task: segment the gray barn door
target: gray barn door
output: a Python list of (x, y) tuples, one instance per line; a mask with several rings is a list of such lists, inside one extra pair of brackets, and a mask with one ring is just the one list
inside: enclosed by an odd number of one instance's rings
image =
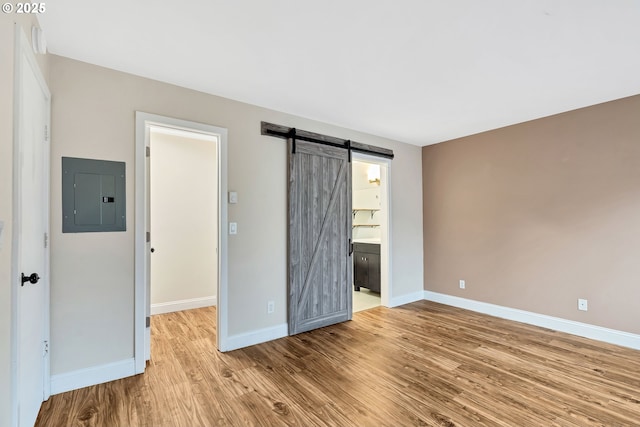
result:
[(295, 141), (295, 153), (292, 152), (293, 141), (289, 140), (289, 263), (289, 334), (292, 335), (352, 319), (352, 261), (349, 248), (352, 230), (351, 225), (351, 167), (346, 149), (299, 141)]

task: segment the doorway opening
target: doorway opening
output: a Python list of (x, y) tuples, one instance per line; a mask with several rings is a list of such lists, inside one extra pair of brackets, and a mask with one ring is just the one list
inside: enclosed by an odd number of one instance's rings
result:
[(154, 315), (197, 308), (215, 306), (217, 298), (217, 221), (217, 200), (217, 152), (218, 136), (191, 132), (158, 126), (150, 126), (150, 232), (151, 236), (150, 295), (150, 314)]
[(390, 253), (389, 248), (390, 244), (389, 175), (390, 161), (377, 157), (354, 153), (352, 165), (352, 238), (354, 246), (353, 257), (353, 313), (382, 305), (389, 307), (390, 283)]
[[(220, 351), (226, 351), (228, 331), (227, 320), (227, 234), (223, 232), (227, 219), (227, 202), (224, 196), (227, 192), (227, 130), (219, 127), (136, 111), (136, 163), (135, 274), (134, 356), (136, 373), (142, 373), (151, 355), (151, 330), (152, 298), (159, 298), (154, 305), (154, 313), (207, 306), (217, 304), (216, 314), (217, 346)], [(200, 224), (210, 237), (199, 242), (197, 247), (208, 262), (206, 274), (215, 276), (207, 282), (198, 274), (204, 271), (183, 271), (194, 266), (181, 263), (171, 256), (172, 246), (178, 242), (183, 246), (194, 243), (194, 231), (187, 222), (203, 221), (207, 224)], [(151, 256), (169, 255), (162, 266), (159, 259), (154, 267), (167, 268), (156, 275), (167, 274), (176, 275), (182, 272), (182, 278), (171, 280), (166, 289), (151, 289), (152, 264)], [(194, 151), (214, 164), (185, 165), (180, 169), (193, 169), (188, 176), (169, 178), (172, 161), (179, 157), (193, 158)], [(156, 187), (163, 187), (156, 193), (157, 211), (171, 210), (167, 219), (161, 217), (165, 212), (152, 212), (152, 192), (153, 146), (160, 147), (160, 158), (156, 160)], [(196, 197), (205, 186), (210, 190), (204, 195), (208, 200), (184, 201), (179, 193), (190, 193)], [(186, 274), (194, 274), (196, 283), (189, 292), (176, 296), (191, 281)], [(200, 211), (214, 212), (214, 218), (203, 219)], [(152, 225), (154, 220), (165, 223), (161, 231)], [(153, 231), (160, 234), (160, 241), (154, 240)], [(192, 146), (190, 152), (186, 152), (186, 145)], [(187, 225), (190, 231), (185, 233)]]

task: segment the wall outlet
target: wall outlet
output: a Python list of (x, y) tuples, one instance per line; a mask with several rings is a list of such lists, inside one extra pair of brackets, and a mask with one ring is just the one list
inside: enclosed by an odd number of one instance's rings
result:
[(578, 310), (583, 311), (587, 311), (588, 309), (588, 300), (586, 299), (578, 299)]
[(466, 287), (466, 285), (465, 280), (459, 280), (459, 288), (461, 289), (465, 289)]
[(269, 314), (273, 314), (275, 310), (275, 305), (274, 301), (268, 301), (267, 308), (267, 313)]

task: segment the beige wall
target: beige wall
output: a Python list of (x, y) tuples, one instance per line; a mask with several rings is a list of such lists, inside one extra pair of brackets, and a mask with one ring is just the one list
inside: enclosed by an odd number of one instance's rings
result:
[[(10, 422), (9, 418), (11, 399), (10, 393), (11, 351), (11, 279), (12, 228), (13, 150), (14, 67), (15, 25), (19, 25), (24, 29), (28, 39), (31, 40), (31, 27), (38, 24), (35, 17), (30, 15), (7, 14), (1, 13), (0, 18), (0, 221), (4, 221), (4, 229), (2, 237), (0, 253), (0, 427), (8, 426)], [(38, 55), (38, 61), (46, 81), (48, 81), (48, 57), (44, 55)]]
[[(633, 333), (640, 333), (638, 306), (640, 299), (640, 102), (639, 95), (423, 148), (424, 242), (425, 290), (457, 296)], [(589, 312), (577, 311), (577, 298), (588, 298)], [(458, 279), (466, 279), (466, 290), (459, 290)]]
[[(228, 128), (228, 189), (239, 193), (239, 203), (228, 207), (229, 221), (238, 222), (238, 235), (229, 236), (229, 334), (234, 335), (283, 324), (286, 320), (286, 191), (287, 181), (286, 148), (283, 140), (260, 135), (260, 120), (268, 121), (393, 149), (397, 158), (392, 162), (393, 260), (393, 298), (421, 291), (423, 279), (422, 258), (422, 197), (420, 148), (142, 78), (60, 57), (51, 58), (52, 101), (52, 374), (58, 374), (133, 357), (134, 222), (134, 114), (136, 110)], [(125, 161), (127, 166), (127, 231), (122, 233), (61, 234), (60, 161), (61, 155)], [(275, 301), (275, 313), (267, 316), (266, 309), (268, 300)]]
[(150, 137), (151, 154), (150, 181), (151, 233), (154, 252), (151, 256), (151, 284), (150, 301), (152, 306), (186, 300), (215, 297), (217, 292), (217, 254), (216, 250), (218, 217), (217, 188), (216, 145), (214, 141), (152, 131)]

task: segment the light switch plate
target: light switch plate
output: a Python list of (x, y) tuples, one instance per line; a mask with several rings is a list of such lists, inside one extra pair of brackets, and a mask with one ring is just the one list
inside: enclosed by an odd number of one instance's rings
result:
[(237, 234), (237, 223), (233, 222), (230, 222), (229, 225), (229, 234), (233, 235)]
[(233, 191), (229, 192), (229, 202), (230, 204), (234, 204), (238, 203), (238, 193)]

